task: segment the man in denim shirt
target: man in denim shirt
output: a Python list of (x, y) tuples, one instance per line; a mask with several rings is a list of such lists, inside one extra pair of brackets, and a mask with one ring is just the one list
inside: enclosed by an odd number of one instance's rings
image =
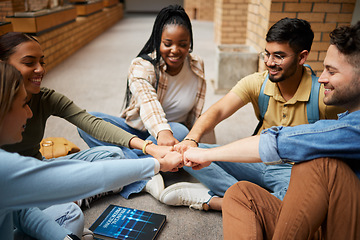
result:
[(311, 125), (302, 125), (294, 127), (273, 127), (262, 132), (261, 136), (256, 136), (240, 140), (222, 147), (210, 149), (190, 149), (183, 155), (186, 165), (198, 169), (209, 165), (212, 161), (251, 162), (262, 162), (269, 164), (294, 163), (289, 188), (283, 202), (273, 196), (266, 190), (254, 184), (247, 182), (239, 182), (233, 186), (226, 192), (223, 205), (224, 239), (360, 239), (360, 230), (358, 226), (360, 218), (360, 163), (360, 147), (359, 143), (360, 131), (360, 21), (356, 25), (349, 27), (339, 27), (330, 34), (330, 44), (324, 62), (324, 70), (319, 79), (320, 83), (324, 84), (325, 90), (324, 104), (345, 107), (348, 111), (340, 115), (338, 120), (321, 120)]

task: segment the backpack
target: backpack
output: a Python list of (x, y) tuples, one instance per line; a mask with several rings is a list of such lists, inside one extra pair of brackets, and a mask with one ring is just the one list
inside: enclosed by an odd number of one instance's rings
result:
[[(311, 67), (307, 64), (303, 65), (311, 70), (312, 84), (310, 96), (309, 100), (307, 103), (306, 107), (307, 111), (307, 115), (309, 124), (314, 123), (319, 120), (319, 107), (318, 102), (319, 96), (319, 92), (321, 84), (318, 82), (318, 78), (315, 74)], [(261, 87), (260, 93), (258, 99), (259, 109), (260, 111), (259, 122), (253, 134), (254, 135), (256, 135), (263, 123), (263, 119), (268, 107), (269, 100), (269, 96), (264, 94), (264, 91), (266, 83), (269, 77), (269, 75), (267, 75)]]

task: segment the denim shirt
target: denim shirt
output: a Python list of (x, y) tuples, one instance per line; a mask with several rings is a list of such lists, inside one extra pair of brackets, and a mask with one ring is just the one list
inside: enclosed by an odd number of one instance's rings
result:
[(310, 160), (321, 157), (327, 157), (340, 158), (348, 163), (360, 179), (360, 163), (356, 162), (360, 159), (360, 111), (356, 111), (351, 113), (347, 112), (340, 114), (338, 120), (320, 120), (313, 124), (308, 124), (291, 127), (273, 127), (265, 130), (260, 134), (259, 151), (261, 159), (266, 165), (286, 163), (295, 163)]

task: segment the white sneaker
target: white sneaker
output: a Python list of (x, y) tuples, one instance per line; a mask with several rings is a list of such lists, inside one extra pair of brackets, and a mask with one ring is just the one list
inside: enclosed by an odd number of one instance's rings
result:
[(193, 209), (204, 210), (203, 205), (207, 203), (211, 199), (211, 195), (207, 194), (210, 190), (202, 184), (198, 183), (181, 182), (172, 185), (168, 187), (164, 190), (160, 196), (160, 201), (165, 204), (175, 206), (183, 205), (184, 206), (188, 206)]
[(159, 200), (160, 194), (161, 194), (165, 187), (164, 185), (164, 181), (160, 173), (159, 173), (152, 177), (152, 178), (146, 185), (144, 188), (144, 191), (150, 193), (155, 199)]
[(94, 235), (92, 231), (91, 232), (88, 228), (84, 228), (84, 230), (82, 236), (82, 240), (92, 240), (94, 239)]

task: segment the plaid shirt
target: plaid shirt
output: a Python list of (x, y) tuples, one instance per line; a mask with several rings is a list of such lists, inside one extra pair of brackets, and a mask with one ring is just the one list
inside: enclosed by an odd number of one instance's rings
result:
[[(121, 115), (125, 120), (128, 125), (136, 129), (144, 131), (147, 129), (151, 135), (157, 138), (159, 132), (163, 130), (171, 130), (165, 115), (162, 105), (168, 84), (168, 80), (165, 74), (166, 69), (166, 65), (162, 57), (160, 60), (159, 83), (158, 82), (157, 92), (155, 89), (156, 79), (154, 67), (150, 62), (139, 57), (137, 57), (132, 62), (130, 67), (128, 76), (130, 89), (132, 96), (129, 106), (125, 109)], [(196, 97), (196, 103), (193, 108), (189, 113), (185, 123), (189, 130), (200, 115), (202, 111), (205, 99), (206, 87), (206, 82), (204, 78), (204, 64), (202, 59), (195, 55), (189, 54), (188, 57), (191, 69), (198, 78), (199, 80), (198, 89)], [(155, 56), (155, 52), (150, 55), (153, 59)]]

